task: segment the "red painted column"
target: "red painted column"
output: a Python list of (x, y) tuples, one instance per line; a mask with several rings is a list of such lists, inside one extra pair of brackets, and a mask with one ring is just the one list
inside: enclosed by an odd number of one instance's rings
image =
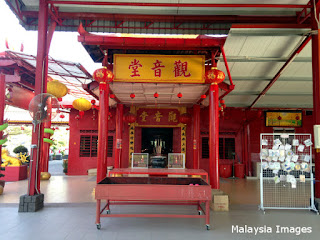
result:
[[(320, 66), (320, 42), (319, 44), (320, 39), (318, 34), (314, 34), (313, 36), (312, 34), (312, 62), (313, 84), (313, 107), (314, 125), (320, 125), (320, 70), (319, 72)], [(320, 153), (318, 149), (314, 152), (315, 160), (315, 196), (316, 198), (320, 198)], [(312, 16), (311, 18), (312, 22), (312, 30), (316, 30), (319, 32), (317, 23), (314, 16), (314, 12), (315, 11), (311, 10)]]
[[(39, 0), (38, 33), (38, 42), (36, 64), (35, 87), (35, 96), (46, 91), (46, 87), (47, 57), (47, 39), (48, 17), (48, 5), (46, 0)], [(37, 147), (32, 149), (32, 158), (30, 162), (30, 174), (28, 190), (28, 195), (34, 195), (40, 192), (40, 169), (39, 165), (41, 153), (43, 142), (43, 124), (38, 124), (34, 129), (32, 133), (32, 145)]]
[(199, 164), (200, 154), (199, 150), (200, 136), (200, 105), (194, 105), (193, 108), (193, 168), (195, 169), (199, 169)]
[(107, 164), (108, 130), (108, 126), (109, 104), (109, 90), (110, 92), (109, 84), (105, 83), (100, 83), (99, 86), (100, 95), (99, 102), (99, 112), (98, 135), (98, 147), (97, 170), (97, 183), (104, 179), (106, 177), (107, 169)]
[(123, 123), (123, 104), (117, 104), (116, 115), (116, 142), (115, 149), (114, 162), (114, 166), (115, 168), (119, 168), (121, 165), (122, 141)]
[(248, 160), (249, 160), (248, 157), (249, 153), (248, 150), (249, 152), (248, 145), (248, 136), (247, 125), (249, 124), (245, 123), (243, 127), (243, 148), (244, 156), (243, 154), (244, 158), (243, 163), (245, 163), (246, 175), (247, 176), (249, 176), (249, 164), (250, 164)]
[[(42, 154), (40, 161), (40, 172), (48, 172), (49, 154), (50, 148), (50, 144), (48, 143), (43, 143), (43, 147)], [(49, 121), (44, 123), (44, 128), (51, 128), (51, 121)], [(50, 139), (51, 137), (52, 136), (48, 133), (44, 133), (44, 137)]]
[[(6, 87), (5, 80), (5, 75), (4, 75), (0, 73), (0, 125), (3, 125), (4, 123), (4, 118), (5, 100), (5, 91)], [(2, 139), (3, 133), (4, 132), (0, 131), (0, 140)], [(2, 147), (2, 145), (0, 145), (0, 152), (1, 154)], [(1, 155), (0, 156), (0, 164), (1, 162)]]
[(219, 174), (219, 88), (217, 84), (212, 84), (211, 86), (210, 84), (209, 95), (209, 166), (210, 182), (211, 188), (216, 189), (220, 189)]

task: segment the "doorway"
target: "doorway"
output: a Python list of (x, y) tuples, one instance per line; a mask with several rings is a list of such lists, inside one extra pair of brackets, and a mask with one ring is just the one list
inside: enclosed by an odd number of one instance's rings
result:
[(173, 128), (142, 128), (142, 131), (141, 136), (142, 134), (141, 143), (141, 152), (144, 153), (149, 153), (150, 157), (152, 155), (162, 155), (167, 156), (168, 153), (172, 153), (173, 151)]

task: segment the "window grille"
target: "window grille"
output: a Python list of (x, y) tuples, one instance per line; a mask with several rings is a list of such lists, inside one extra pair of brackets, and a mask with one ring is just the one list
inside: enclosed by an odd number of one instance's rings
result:
[[(82, 157), (97, 157), (98, 149), (98, 136), (96, 135), (81, 135), (80, 138), (80, 152), (79, 156)], [(108, 136), (108, 152), (107, 156), (110, 157), (114, 156), (113, 155), (113, 136)]]

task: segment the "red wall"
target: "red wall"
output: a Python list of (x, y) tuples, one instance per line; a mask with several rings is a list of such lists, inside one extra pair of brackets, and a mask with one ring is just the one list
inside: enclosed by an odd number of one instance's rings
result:
[[(265, 126), (265, 114), (255, 110), (251, 111), (247, 111), (239, 108), (227, 108), (224, 113), (224, 117), (220, 117), (220, 137), (235, 137), (236, 162), (247, 164), (247, 173), (252, 172), (252, 162), (260, 161), (259, 157), (260, 147), (260, 133), (272, 133), (274, 128)], [(80, 147), (80, 135), (87, 133), (80, 133), (81, 130), (98, 130), (98, 121), (97, 110), (95, 120), (92, 119), (93, 114), (92, 110), (85, 112), (83, 118), (79, 120), (74, 119), (78, 114), (78, 110), (72, 110), (70, 114), (70, 141), (69, 152), (68, 175), (87, 175), (87, 169), (96, 168), (97, 164), (97, 157), (87, 158), (79, 157)], [(201, 158), (202, 148), (202, 137), (208, 137), (209, 121), (209, 115), (208, 108), (202, 108), (200, 112), (200, 168), (209, 172), (209, 159), (205, 159)], [(193, 168), (193, 123), (187, 125), (186, 133), (187, 137), (186, 168)], [(121, 168), (128, 168), (129, 158), (128, 154), (129, 132), (129, 125), (124, 121), (123, 132)], [(296, 133), (313, 133), (312, 115), (308, 116), (303, 114), (303, 126), (296, 129)], [(180, 152), (181, 136), (181, 129), (178, 127), (173, 129), (173, 152)], [(111, 117), (109, 121), (109, 136), (114, 136), (114, 146), (116, 141), (115, 136), (115, 109), (111, 109)], [(141, 148), (141, 128), (137, 127), (135, 130), (135, 152), (139, 152)], [(245, 131), (249, 131), (248, 146), (245, 145)], [(108, 166), (114, 165), (114, 159), (108, 157)], [(221, 159), (220, 164), (232, 163), (233, 161)], [(124, 114), (129, 113), (129, 108), (125, 107)], [(192, 115), (192, 108), (188, 108), (187, 112)]]
[[(97, 167), (97, 157), (79, 157), (80, 149), (80, 135), (97, 135), (97, 133), (81, 133), (80, 130), (98, 130), (98, 110), (90, 110), (85, 112), (84, 116), (80, 119), (76, 121), (76, 117), (79, 113), (78, 111), (73, 109), (70, 113), (70, 118), (69, 122), (70, 128), (69, 156), (68, 161), (68, 175), (86, 175), (88, 169), (95, 168)], [(111, 117), (109, 121), (109, 136), (115, 136), (115, 109), (111, 109)], [(108, 157), (108, 166), (113, 164), (113, 158)], [(93, 111), (95, 111), (95, 121), (93, 118)], [(115, 144), (115, 138), (114, 141)]]

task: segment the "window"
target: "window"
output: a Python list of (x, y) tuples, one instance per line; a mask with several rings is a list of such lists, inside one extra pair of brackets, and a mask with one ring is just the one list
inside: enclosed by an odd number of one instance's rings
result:
[(222, 159), (234, 159), (235, 153), (235, 139), (233, 138), (219, 138), (219, 158)]
[[(98, 147), (98, 136), (96, 135), (81, 135), (80, 138), (80, 157), (97, 157)], [(112, 157), (113, 155), (113, 136), (108, 136), (108, 157)]]
[(202, 158), (209, 158), (209, 138), (207, 137), (202, 137)]
[[(219, 158), (222, 159), (234, 159), (235, 151), (235, 139), (233, 138), (219, 138)], [(207, 137), (202, 137), (202, 158), (209, 158), (209, 138)]]
[(108, 136), (108, 150), (107, 155), (108, 157), (112, 157), (113, 155), (113, 136)]

